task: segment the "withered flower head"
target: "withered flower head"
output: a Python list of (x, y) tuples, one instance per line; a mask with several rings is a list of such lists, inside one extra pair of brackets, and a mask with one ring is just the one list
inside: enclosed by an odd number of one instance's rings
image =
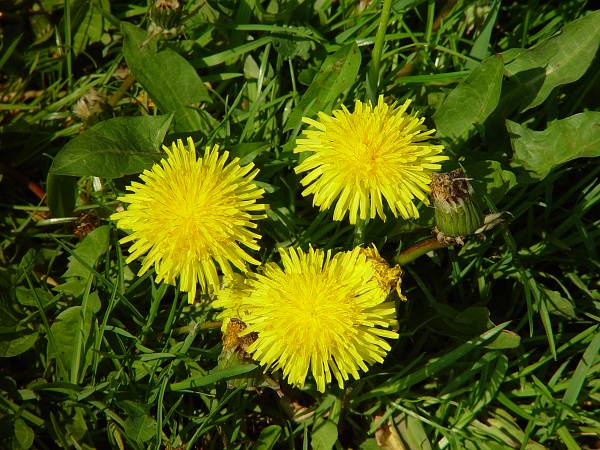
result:
[(150, 18), (155, 25), (165, 30), (175, 28), (179, 23), (182, 16), (183, 8), (183, 1), (175, 0), (154, 0), (150, 9)]
[(374, 271), (376, 281), (381, 291), (382, 295), (387, 296), (394, 288), (400, 300), (405, 301), (407, 300), (401, 291), (401, 284), (403, 271), (400, 265), (398, 265), (391, 267), (385, 259), (381, 257), (376, 247), (374, 246), (360, 249), (361, 253), (367, 257), (367, 261), (372, 267)]
[(473, 234), (482, 224), (482, 215), (474, 198), (474, 191), (462, 169), (458, 169), (442, 174), (432, 173), (431, 197), (435, 210), (435, 216), (436, 226), (443, 236), (454, 238)]

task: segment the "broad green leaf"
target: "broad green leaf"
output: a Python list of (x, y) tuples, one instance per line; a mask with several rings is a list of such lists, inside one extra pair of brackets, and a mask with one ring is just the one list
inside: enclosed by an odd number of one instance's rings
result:
[(33, 14), (30, 18), (30, 26), (32, 31), (35, 38), (32, 43), (32, 46), (36, 46), (45, 42), (53, 36), (55, 28), (52, 21), (51, 22), (51, 17), (47, 14)]
[(279, 439), (282, 433), (282, 428), (278, 425), (270, 425), (264, 428), (263, 428), (252, 450), (271, 450), (275, 445)]
[(478, 193), (485, 193), (494, 203), (498, 203), (510, 189), (516, 186), (517, 182), (515, 174), (508, 170), (502, 168), (502, 164), (498, 161), (492, 160), (484, 160), (471, 163), (466, 163), (464, 167), (468, 177), (472, 179), (471, 184)]
[[(76, 306), (70, 307), (64, 310), (57, 316), (55, 321), (50, 328), (53, 335), (57, 350), (65, 368), (69, 371), (73, 361), (73, 357), (74, 345), (77, 340), (77, 335), (81, 333), (81, 338), (86, 341), (91, 331), (92, 321), (96, 313), (100, 310), (101, 304), (97, 293), (94, 292), (89, 295), (87, 307), (84, 314), (83, 306)], [(47, 350), (48, 358), (58, 358), (52, 345), (48, 345)], [(88, 351), (87, 358), (91, 357)]]
[(520, 346), (521, 342), (521, 337), (513, 331), (507, 330), (502, 330), (490, 343), (485, 346), (486, 348), (491, 349), (507, 349), (516, 348)]
[(67, 407), (64, 407), (63, 414), (62, 422), (66, 424), (65, 428), (69, 435), (68, 439), (77, 442), (81, 440), (88, 430), (86, 420), (87, 410), (79, 406)]
[(99, 123), (73, 139), (64, 146), (55, 157), (50, 170), (51, 174), (82, 176), (98, 176), (108, 178), (118, 178), (124, 175), (139, 173), (161, 159), (160, 147), (171, 123), (172, 116), (139, 116), (137, 117), (120, 117), (107, 120)]
[(548, 301), (547, 305), (549, 313), (559, 316), (564, 318), (573, 320), (577, 318), (573, 302), (563, 297), (560, 292), (548, 289), (543, 289)]
[(21, 354), (33, 347), (39, 336), (37, 332), (30, 332), (26, 330), (20, 330), (13, 333), (4, 333), (0, 334), (0, 357), (13, 357)]
[(149, 415), (147, 410), (147, 406), (131, 401), (123, 401), (120, 404), (127, 414), (127, 418), (125, 422), (124, 429), (126, 436), (134, 442), (139, 444), (148, 441), (155, 435), (156, 425), (154, 418)]
[(154, 419), (149, 415), (135, 415), (127, 418), (124, 429), (125, 433), (132, 441), (140, 443), (146, 442), (154, 436), (156, 424)]
[[(323, 400), (315, 412), (316, 417), (311, 434), (311, 439), (312, 449), (317, 450), (331, 450), (338, 439), (338, 425), (340, 417), (342, 405), (340, 398), (330, 394)], [(325, 413), (328, 409), (328, 414)]]
[(308, 59), (311, 48), (315, 45), (308, 39), (304, 39), (294, 36), (286, 37), (278, 37), (274, 38), (273, 45), (278, 54), (285, 59), (292, 59), (296, 57), (299, 57), (304, 60)]
[(467, 337), (480, 334), (490, 327), (491, 323), (489, 319), (490, 315), (488, 308), (481, 306), (472, 306), (460, 311), (448, 305), (440, 304), (436, 306), (436, 311), (442, 318), (438, 326), (442, 327), (448, 335), (468, 336)]
[(502, 84), (503, 63), (499, 56), (493, 56), (486, 59), (461, 83), (451, 92), (433, 116), (436, 126), (437, 132), (442, 136), (453, 139), (460, 138), (467, 138), (477, 124), (483, 124), (494, 110), (499, 102)]
[(20, 418), (14, 419), (14, 435), (15, 441), (13, 442), (14, 448), (19, 449), (29, 449), (33, 445), (34, 437), (34, 433), (31, 427), (29, 427), (25, 421)]
[(294, 130), (300, 126), (302, 117), (311, 117), (320, 111), (328, 112), (340, 95), (349, 89), (356, 80), (361, 62), (361, 55), (356, 43), (342, 48), (332, 55), (328, 56), (322, 64), (319, 71), (286, 122), (285, 130)]
[(78, 382), (80, 374), (84, 374), (89, 366), (92, 356), (88, 351), (90, 347), (87, 340), (91, 330), (92, 323), (88, 326), (87, 322), (88, 318), (92, 318), (100, 310), (100, 300), (97, 291), (91, 292), (85, 291), (83, 297), (80, 313), (80, 332), (76, 334), (75, 339), (72, 343), (72, 352), (70, 374), (70, 380), (73, 384)]
[(20, 274), (18, 281), (24, 280), (25, 278), (24, 274), (29, 273), (33, 268), (39, 256), (39, 252), (34, 248), (29, 248), (23, 256), (20, 261), (17, 267)]
[(374, 438), (369, 438), (362, 442), (359, 447), (360, 450), (381, 450), (381, 448), (378, 444), (377, 440)]
[(72, 47), (75, 54), (78, 55), (84, 51), (88, 45), (100, 41), (103, 29), (103, 17), (99, 6), (94, 2), (89, 2), (89, 0), (77, 0), (72, 3), (71, 9)]
[(52, 294), (45, 289), (41, 288), (37, 288), (31, 289), (23, 286), (19, 286), (15, 288), (15, 295), (17, 300), (21, 305), (30, 306), (35, 306), (38, 304), (36, 298), (37, 297), (43, 306), (47, 305), (52, 299)]
[(88, 267), (94, 268), (98, 260), (108, 249), (110, 227), (106, 224), (95, 229), (89, 234), (78, 244), (69, 258), (68, 269), (63, 275), (65, 278), (78, 277), (86, 279), (92, 273)]
[(55, 290), (66, 296), (79, 297), (84, 291), (87, 285), (87, 281), (80, 277), (76, 277), (70, 279), (64, 283), (61, 284), (56, 287)]
[(78, 193), (77, 188), (77, 178), (72, 176), (66, 176), (53, 173), (49, 173), (47, 177), (47, 182), (46, 189), (48, 204), (53, 217), (57, 218), (62, 217), (68, 217), (72, 215), (75, 207)]
[(503, 59), (508, 62), (505, 66), (505, 73), (509, 78), (509, 85), (508, 92), (502, 101), (508, 104), (520, 104), (520, 110), (524, 111), (539, 105), (545, 100), (555, 87), (576, 81), (585, 73), (594, 59), (600, 42), (600, 10), (591, 13), (566, 25), (559, 34), (530, 49), (512, 49), (502, 54)]
[(237, 367), (225, 369), (216, 369), (207, 374), (198, 376), (194, 376), (180, 382), (172, 383), (169, 388), (173, 391), (185, 390), (214, 384), (221, 380), (244, 374), (254, 370), (257, 366), (253, 364), (245, 364)]
[(189, 132), (201, 130), (203, 122), (198, 112), (190, 106), (203, 102), (210, 102), (210, 98), (202, 80), (192, 65), (183, 57), (171, 49), (162, 50), (157, 52), (155, 42), (146, 42), (147, 36), (145, 31), (131, 24), (122, 22), (121, 29), (125, 37), (123, 48), (123, 54), (129, 68), (162, 112), (175, 114), (175, 130), (179, 132)]
[(600, 112), (585, 112), (560, 120), (549, 123), (547, 128), (542, 131), (535, 131), (512, 121), (506, 121), (514, 153), (511, 166), (524, 168), (534, 180), (540, 180), (547, 176), (552, 169), (559, 165), (580, 157), (595, 157), (600, 156)]
[(337, 425), (330, 420), (324, 419), (319, 425), (315, 427), (314, 431), (312, 432), (311, 439), (312, 448), (316, 450), (331, 450), (338, 438), (338, 432)]

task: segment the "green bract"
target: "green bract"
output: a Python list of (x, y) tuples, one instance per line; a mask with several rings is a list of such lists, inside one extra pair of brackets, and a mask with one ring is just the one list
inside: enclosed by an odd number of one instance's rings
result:
[(444, 236), (453, 237), (463, 237), (473, 234), (483, 223), (482, 214), (475, 200), (473, 189), (461, 168), (445, 174), (432, 174), (431, 196), (435, 211), (434, 215), (436, 226)]

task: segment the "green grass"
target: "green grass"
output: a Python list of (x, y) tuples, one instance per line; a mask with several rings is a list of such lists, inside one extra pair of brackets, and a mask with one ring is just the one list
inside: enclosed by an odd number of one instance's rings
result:
[[(92, 0), (25, 0), (3, 5), (0, 43), (0, 448), (227, 448), (496, 449), (597, 449), (600, 432), (600, 265), (599, 252), (600, 152), (599, 73), (600, 18), (587, 1), (392, 1), (386, 25), (383, 1), (187, 1), (177, 28), (150, 39), (147, 2)], [(267, 193), (268, 218), (260, 222), (260, 261), (276, 260), (278, 247), (295, 246), (338, 250), (352, 248), (355, 227), (313, 207), (311, 198), (302, 197), (293, 149), (303, 116), (373, 98), (379, 93), (390, 102), (410, 99), (447, 149), (446, 171), (463, 166), (487, 212), (509, 211), (505, 223), (462, 245), (434, 251), (404, 266), (402, 289), (409, 301), (397, 305), (400, 336), (385, 360), (342, 390), (332, 386), (321, 395), (310, 380), (304, 390), (266, 384), (248, 390), (240, 380), (255, 366), (215, 370), (222, 340), (208, 297), (190, 306), (177, 288), (153, 283), (153, 272), (138, 278), (139, 261), (126, 265), (118, 231), (108, 219), (124, 186), (155, 159), (159, 143), (190, 135), (201, 145), (216, 143), (261, 169), (258, 180)], [(367, 222), (363, 241), (375, 244), (389, 261), (401, 250), (432, 236), (432, 208), (421, 207), (421, 219)], [(104, 150), (87, 137), (93, 124), (113, 118), (140, 118), (126, 129), (134, 137), (151, 128), (157, 135), (137, 143), (144, 154), (134, 161), (134, 143), (109, 160), (97, 156)], [(76, 102), (94, 88), (108, 104), (84, 120), (72, 112)], [(73, 232), (84, 217), (96, 231), (81, 241)]]

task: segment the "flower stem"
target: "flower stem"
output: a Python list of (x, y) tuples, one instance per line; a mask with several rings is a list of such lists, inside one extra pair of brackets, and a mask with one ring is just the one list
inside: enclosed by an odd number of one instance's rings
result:
[(200, 323), (194, 323), (174, 329), (173, 332), (174, 335), (188, 334), (194, 327), (201, 330), (214, 329), (219, 329), (222, 325), (222, 321), (207, 321)]
[(393, 260), (395, 264), (404, 265), (411, 262), (426, 253), (433, 250), (449, 247), (450, 243), (441, 242), (434, 238), (432, 238), (427, 240), (420, 242), (397, 254)]
[(365, 242), (365, 233), (366, 225), (367, 221), (357, 217), (354, 230), (353, 247), (362, 246)]
[(392, 2), (391, 0), (383, 0), (383, 4), (379, 24), (371, 57), (370, 67), (368, 73), (367, 91), (373, 106), (376, 102), (379, 80), (379, 73), (380, 63), (383, 47), (385, 40), (385, 36), (389, 19), (391, 10)]

